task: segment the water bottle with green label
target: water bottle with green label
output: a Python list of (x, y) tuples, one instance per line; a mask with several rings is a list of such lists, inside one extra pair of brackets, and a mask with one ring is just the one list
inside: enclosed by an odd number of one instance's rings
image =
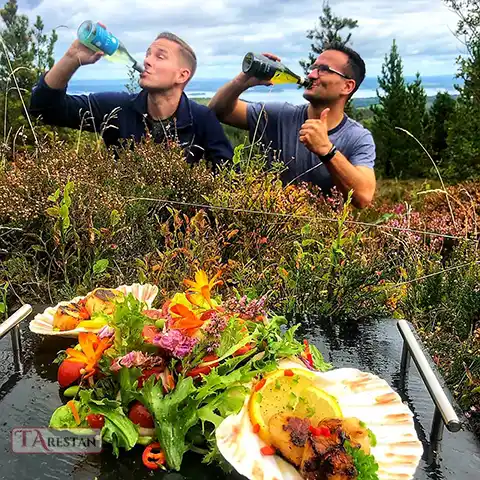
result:
[(107, 59), (116, 62), (124, 63), (142, 74), (144, 69), (142, 65), (133, 58), (120, 40), (105, 28), (102, 24), (93, 22), (89, 20), (82, 23), (79, 27), (77, 33), (79, 41), (84, 45), (93, 51), (102, 51)]

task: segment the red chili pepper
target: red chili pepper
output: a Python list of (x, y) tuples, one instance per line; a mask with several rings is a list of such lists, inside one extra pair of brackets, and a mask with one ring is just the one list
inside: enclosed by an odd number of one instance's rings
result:
[(211, 367), (209, 366), (206, 366), (202, 367), (198, 367), (194, 368), (185, 374), (188, 377), (196, 377), (202, 374), (207, 375), (210, 373), (211, 369)]
[(165, 456), (163, 452), (159, 443), (155, 442), (147, 446), (144, 451), (142, 455), (142, 460), (145, 466), (150, 469), (155, 470), (161, 467), (160, 466), (165, 464)]
[(253, 345), (254, 344), (248, 344), (240, 348), (235, 352), (234, 352), (232, 356), (237, 357), (235, 356), (240, 356), (245, 354), (254, 348)]
[(276, 454), (276, 450), (274, 447), (270, 446), (265, 446), (260, 449), (261, 454), (265, 456), (269, 456), (274, 455)]
[(254, 389), (256, 392), (260, 390), (265, 385), (266, 381), (266, 379), (264, 378), (258, 382), (255, 386)]
[[(208, 375), (214, 367), (218, 366), (219, 364), (218, 362), (212, 363), (214, 364), (203, 366), (199, 366), (194, 368), (188, 372), (186, 374), (187, 377), (195, 377), (201, 374)], [(202, 363), (208, 363), (217, 360), (219, 357), (215, 355), (207, 355), (202, 361)]]
[(260, 425), (258, 424), (256, 424), (254, 425), (252, 430), (254, 434), (257, 434), (260, 430)]
[(286, 369), (285, 371), (284, 369), (284, 375), (290, 377), (294, 376), (294, 372), (290, 369)]
[[(214, 355), (208, 355), (203, 358), (202, 363), (208, 363), (213, 361), (218, 360), (219, 357), (218, 356), (213, 354)], [(219, 364), (220, 363), (216, 362), (211, 365), (212, 368), (218, 366)]]
[(314, 364), (313, 359), (308, 341), (305, 338), (304, 341), (306, 358), (310, 365), (313, 367)]
[(319, 427), (315, 427), (311, 426), (310, 425), (309, 430), (313, 436), (319, 436), (330, 437), (331, 435), (331, 433), (328, 427), (323, 427), (325, 426)]

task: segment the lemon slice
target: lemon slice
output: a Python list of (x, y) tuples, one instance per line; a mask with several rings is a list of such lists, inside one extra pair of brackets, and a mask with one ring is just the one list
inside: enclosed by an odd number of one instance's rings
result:
[(258, 436), (269, 445), (270, 439), (268, 427), (270, 418), (279, 413), (290, 413), (301, 418), (309, 418), (313, 425), (317, 425), (319, 421), (325, 418), (335, 418), (342, 417), (342, 412), (336, 399), (314, 384), (316, 375), (308, 370), (294, 369), (278, 370), (265, 377), (265, 382), (260, 383), (254, 388), (249, 401), (249, 414), (252, 425), (258, 425)]

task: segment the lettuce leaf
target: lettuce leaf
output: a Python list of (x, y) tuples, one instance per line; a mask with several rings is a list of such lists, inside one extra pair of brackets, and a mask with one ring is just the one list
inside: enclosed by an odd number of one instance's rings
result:
[(91, 392), (87, 391), (83, 391), (79, 393), (83, 404), (87, 406), (91, 413), (102, 414), (105, 418), (105, 424), (102, 430), (102, 438), (106, 441), (112, 444), (113, 452), (117, 458), (119, 455), (119, 448), (123, 448), (129, 450), (134, 447), (137, 442), (139, 436), (137, 427), (133, 423), (125, 414), (119, 402), (105, 398), (101, 400), (95, 400), (91, 398)]
[(79, 416), (82, 421), (78, 426), (76, 422), (72, 412), (68, 405), (64, 405), (57, 408), (52, 415), (49, 423), (49, 427), (57, 429), (70, 428), (75, 428), (87, 425), (85, 421), (85, 418), (87, 414), (87, 408), (80, 402), (76, 400), (73, 400), (79, 414)]
[(154, 376), (151, 376), (141, 389), (142, 402), (148, 409), (154, 417), (156, 434), (159, 442), (164, 450), (168, 466), (176, 471), (180, 470), (184, 453), (189, 449), (186, 436), (191, 427), (198, 423), (198, 401), (193, 394), (196, 390), (191, 377), (181, 378), (172, 392), (164, 396), (161, 382), (155, 383)]
[[(239, 319), (235, 316), (228, 321), (227, 326), (221, 334), (219, 346), (217, 350), (217, 356), (221, 357), (225, 355), (232, 347), (236, 346), (241, 343), (245, 338), (245, 334), (239, 326)], [(243, 346), (247, 343), (243, 343), (242, 347)], [(233, 352), (237, 351), (235, 349)]]
[(142, 314), (143, 303), (134, 298), (132, 294), (128, 294), (122, 302), (116, 302), (116, 308), (111, 320), (111, 324), (115, 330), (115, 339), (114, 346), (115, 350), (119, 356), (123, 356), (131, 351), (140, 350), (144, 342), (142, 331), (145, 324), (151, 323), (151, 319)]
[(310, 353), (311, 351), (314, 367), (315, 369), (322, 372), (327, 371), (333, 368), (333, 366), (329, 363), (324, 360), (323, 356), (315, 345), (311, 344), (310, 345)]
[(354, 448), (349, 441), (345, 441), (344, 446), (348, 454), (352, 456), (354, 464), (358, 474), (357, 480), (379, 480), (377, 473), (379, 467), (375, 460), (374, 455), (368, 455), (360, 448)]
[(141, 369), (134, 367), (132, 368), (122, 367), (118, 373), (118, 377), (120, 385), (120, 392), (122, 404), (125, 407), (129, 407), (128, 406), (132, 401), (137, 399), (137, 391), (134, 385), (135, 383), (142, 374)]

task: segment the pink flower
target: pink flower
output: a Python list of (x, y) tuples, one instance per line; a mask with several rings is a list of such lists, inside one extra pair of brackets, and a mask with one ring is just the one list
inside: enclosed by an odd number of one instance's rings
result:
[(156, 336), (153, 341), (153, 344), (165, 350), (174, 357), (181, 359), (190, 353), (198, 342), (198, 339), (184, 335), (179, 329), (171, 329), (166, 334), (162, 333)]
[(405, 205), (403, 204), (399, 204), (394, 207), (394, 213), (399, 214), (403, 214), (405, 211)]
[(138, 351), (133, 351), (119, 358), (114, 361), (110, 367), (110, 370), (115, 372), (120, 370), (123, 367), (130, 368), (135, 367), (150, 368), (157, 365), (164, 365), (164, 360), (161, 356), (148, 355), (142, 352)]

